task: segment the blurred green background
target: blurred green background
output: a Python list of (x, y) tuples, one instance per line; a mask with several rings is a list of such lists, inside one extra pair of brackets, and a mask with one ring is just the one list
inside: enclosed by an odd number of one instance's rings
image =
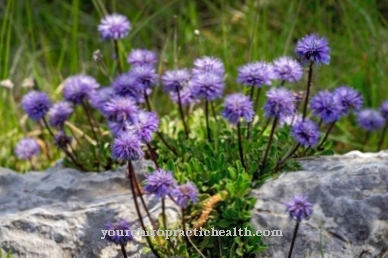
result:
[[(254, 60), (270, 61), (282, 55), (294, 55), (293, 51), (296, 41), (308, 33), (317, 33), (328, 38), (333, 53), (330, 65), (317, 68), (314, 75), (314, 90), (329, 89), (345, 84), (353, 86), (364, 94), (366, 106), (376, 108), (388, 97), (387, 73), (388, 63), (388, 1), (366, 0), (249, 0), (245, 1), (209, 0), (133, 0), (129, 1), (117, 0), (6, 0), (0, 2), (0, 94), (1, 125), (0, 145), (0, 165), (23, 171), (27, 166), (13, 157), (13, 148), (18, 140), (27, 135), (43, 137), (41, 127), (27, 120), (20, 106), (20, 99), (32, 87), (48, 92), (55, 101), (61, 99), (61, 84), (67, 76), (82, 73), (97, 77), (102, 85), (110, 84), (92, 60), (93, 51), (100, 49), (109, 68), (113, 66), (113, 46), (108, 42), (102, 41), (97, 32), (97, 24), (106, 13), (116, 12), (126, 15), (132, 23), (133, 28), (129, 36), (120, 43), (123, 62), (131, 48), (148, 48), (157, 52), (160, 58), (158, 69), (160, 73), (174, 66), (174, 52), (177, 53), (177, 65), (190, 67), (197, 55), (211, 55), (221, 58), (225, 63), (227, 71), (227, 93), (242, 89), (235, 81), (238, 66)], [(368, 151), (374, 151), (381, 132), (377, 133), (369, 142), (368, 146), (363, 146), (358, 143), (366, 134), (355, 126), (354, 116), (338, 123), (331, 138), (334, 142), (338, 153), (361, 148)], [(173, 107), (159, 88), (153, 95), (153, 102), (158, 112), (164, 114)], [(297, 90), (305, 89), (304, 81), (287, 87)], [(199, 30), (201, 36), (195, 37), (194, 30)], [(59, 154), (54, 152), (51, 160), (55, 160)], [(45, 161), (41, 168), (51, 165)]]

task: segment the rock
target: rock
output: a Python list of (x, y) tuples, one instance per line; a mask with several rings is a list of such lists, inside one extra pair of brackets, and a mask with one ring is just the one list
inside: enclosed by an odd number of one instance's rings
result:
[(362, 154), (358, 152), (352, 152), (343, 156), (305, 158), (300, 160), (303, 171), (287, 173), (276, 180), (268, 182), (251, 194), (259, 199), (252, 213), (252, 222), (256, 230), (282, 230), (283, 236), (269, 236), (262, 239), (270, 247), (260, 257), (282, 258), (287, 257), (296, 221), (291, 221), (285, 211), (284, 203), (289, 201), (295, 195), (307, 195), (310, 202), (314, 204), (312, 217), (300, 225), (292, 257), (322, 257), (323, 252), (325, 258), (388, 258), (388, 152)]
[[(111, 222), (123, 217), (130, 222), (133, 229), (140, 228), (128, 181), (125, 176), (125, 167), (121, 168), (117, 171), (110, 171), (102, 173), (82, 173), (73, 169), (64, 168), (57, 166), (45, 172), (32, 172), (22, 175), (6, 169), (0, 169), (0, 246), (3, 251), (11, 251), (14, 258), (23, 257), (33, 258), (102, 257), (122, 257), (120, 247), (101, 239), (105, 223)], [(127, 246), (128, 257), (140, 257), (141, 248), (140, 237), (136, 237), (134, 242)], [(155, 219), (161, 212), (160, 201), (151, 197), (146, 197), (148, 206)], [(135, 169), (139, 179), (144, 176), (145, 168), (153, 165), (149, 162), (134, 162)], [(173, 221), (178, 219), (178, 209), (170, 202), (166, 202), (168, 218)], [(146, 218), (146, 224), (151, 225)]]

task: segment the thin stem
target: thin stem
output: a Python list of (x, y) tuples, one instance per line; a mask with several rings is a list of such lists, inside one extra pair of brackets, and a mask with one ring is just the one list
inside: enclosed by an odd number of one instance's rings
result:
[(293, 250), (293, 249), (295, 242), (296, 238), (300, 223), (298, 222), (300, 221), (297, 221), (294, 231), (294, 232), (291, 244), (288, 255), (288, 258), (291, 258)]
[(239, 153), (241, 162), (244, 168), (246, 169), (245, 163), (244, 161), (243, 148), (242, 144), (241, 129), (241, 125), (239, 121), (237, 124), (238, 141)]
[[(251, 131), (250, 131), (253, 121), (249, 122), (248, 121), (247, 128), (247, 132), (246, 139), (249, 139), (250, 137)], [(250, 94), (250, 99), (253, 103), (253, 97), (255, 88), (252, 84)]]
[(256, 113), (258, 108), (259, 100), (261, 92), (261, 88), (262, 90), (261, 86), (260, 88), (258, 88), (256, 95), (254, 107), (254, 112)]
[(165, 197), (162, 197), (162, 201), (161, 199), (162, 205), (162, 215), (163, 217), (162, 216), (163, 226), (166, 231), (167, 229), (166, 213), (165, 201)]
[(269, 139), (265, 153), (263, 160), (262, 165), (261, 171), (263, 171), (265, 167), (269, 152), (274, 134), (275, 130), (278, 120), (278, 118), (275, 118), (273, 122), (272, 127), (270, 134)]
[(209, 123), (209, 103), (206, 99), (205, 104), (205, 111), (206, 123), (207, 135), (208, 141), (210, 144), (211, 140), (210, 130)]
[(319, 145), (318, 144), (317, 148), (319, 151), (327, 139), (336, 122), (335, 120), (334, 122), (332, 122), (329, 126), (327, 131), (323, 139)]
[[(92, 122), (92, 117), (87, 106), (85, 101), (83, 100), (81, 103), (84, 110), (86, 114), (87, 118), (87, 120), (91, 128), (92, 133), (98, 147), (99, 145), (100, 147), (99, 142), (96, 132), (95, 131), (95, 130), (94, 126)], [(96, 159), (98, 158), (96, 157), (95, 157)]]
[(117, 66), (119, 74), (123, 73), (122, 72), (122, 71), (119, 55), (119, 50), (118, 41), (116, 40), (114, 40), (115, 56), (116, 54), (115, 58), (116, 57)]
[(186, 139), (189, 138), (189, 130), (185, 120), (183, 109), (182, 105), (181, 100), (180, 90), (178, 88), (177, 94), (178, 98), (178, 102), (179, 110), (182, 121), (186, 135)]
[(262, 135), (264, 133), (268, 126), (270, 121), (270, 117), (269, 119), (268, 117), (263, 128), (261, 132), (260, 131), (260, 135)]
[(148, 95), (145, 89), (144, 90), (144, 94), (143, 92), (144, 96), (144, 97), (148, 111), (152, 112), (150, 111), (152, 111), (151, 105), (149, 100)]
[(215, 110), (215, 106), (214, 102), (211, 102), (211, 107), (213, 115), (215, 121), (218, 122), (217, 115)]
[(275, 169), (276, 170), (288, 160), (297, 150), (300, 146), (300, 145), (298, 142), (289, 152), (284, 158), (279, 161), (278, 161), (277, 165)]
[(323, 120), (321, 117), (318, 124), (318, 129), (322, 126)]
[[(185, 209), (183, 208), (181, 208), (182, 218), (182, 228), (184, 232), (186, 232), (186, 228), (185, 213)], [(184, 234), (185, 238), (185, 239), (188, 245), (189, 242), (187, 234)]]
[(127, 255), (124, 244), (120, 244), (121, 248), (121, 252), (122, 252), (124, 258), (127, 258)]
[(312, 80), (313, 68), (314, 62), (312, 61), (309, 66), (309, 70), (307, 84), (306, 95), (303, 110), (303, 120), (305, 120), (307, 112), (308, 100), (309, 102), (310, 89), (312, 84)]
[(155, 151), (152, 147), (148, 141), (146, 144), (146, 145), (149, 151), (151, 158), (154, 163), (156, 168), (159, 169), (159, 165), (158, 165), (156, 153)]
[(31, 156), (28, 160), (30, 164), (32, 170), (35, 171), (36, 171), (36, 168), (32, 159), (32, 158)]
[(380, 151), (384, 142), (385, 135), (387, 131), (388, 127), (388, 122), (386, 122), (384, 128), (380, 139), (378, 145), (377, 151)]

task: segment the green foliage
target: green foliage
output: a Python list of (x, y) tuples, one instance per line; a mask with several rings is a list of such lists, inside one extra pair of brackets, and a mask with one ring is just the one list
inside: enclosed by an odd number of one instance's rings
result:
[(12, 253), (13, 252), (9, 251), (6, 253), (4, 255), (2, 249), (0, 249), (0, 258), (12, 258), (13, 256), (12, 257)]

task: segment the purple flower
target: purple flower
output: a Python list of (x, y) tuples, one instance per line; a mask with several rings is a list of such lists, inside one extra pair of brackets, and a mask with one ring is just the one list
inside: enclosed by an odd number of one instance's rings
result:
[(304, 62), (314, 62), (319, 65), (320, 64), (329, 64), (330, 60), (330, 50), (327, 39), (323, 37), (320, 37), (316, 34), (309, 34), (304, 37), (298, 41), (295, 50), (296, 54), (300, 56)]
[(313, 114), (318, 116), (322, 119), (324, 123), (331, 123), (337, 121), (341, 118), (343, 108), (341, 104), (337, 98), (335, 98), (334, 94), (326, 90), (325, 91), (321, 91), (316, 94), (311, 100), (310, 106), (311, 110), (312, 108)]
[(59, 148), (64, 148), (70, 144), (72, 139), (73, 138), (67, 135), (66, 135), (64, 131), (60, 131), (58, 134), (54, 135), (54, 144)]
[(177, 187), (172, 191), (172, 195), (177, 198), (176, 201), (179, 206), (183, 208), (186, 208), (190, 199), (195, 204), (198, 200), (198, 192), (197, 188), (192, 182), (188, 182), (188, 183), (181, 185)]
[(117, 40), (126, 37), (131, 29), (131, 25), (129, 21), (125, 16), (118, 14), (113, 14), (107, 15), (103, 18), (98, 26), (98, 30), (100, 34), (103, 39), (110, 39)]
[(149, 143), (152, 139), (154, 131), (155, 133), (158, 129), (159, 121), (157, 114), (153, 112), (140, 111), (137, 118), (137, 122), (132, 125), (127, 129), (137, 134), (141, 139), (143, 141)]
[(138, 83), (138, 77), (133, 74), (132, 72), (128, 72), (120, 75), (115, 79), (112, 85), (113, 88), (115, 93), (120, 96), (125, 97), (130, 97), (138, 101), (142, 98), (143, 93), (143, 89), (142, 85)]
[(72, 105), (68, 102), (63, 101), (57, 103), (52, 106), (48, 112), (49, 118), (49, 122), (51, 126), (59, 128), (63, 128), (65, 122), (70, 116), (73, 112), (74, 111)]
[(240, 93), (235, 93), (230, 95), (225, 98), (224, 107), (222, 114), (231, 124), (237, 124), (239, 121), (241, 117), (245, 119), (245, 121), (250, 122), (253, 118), (255, 114), (253, 110), (253, 105), (249, 98), (249, 97), (246, 96)]
[(388, 120), (388, 101), (384, 101), (386, 102), (383, 102), (379, 109), (381, 113), (385, 120)]
[(214, 73), (203, 73), (197, 75), (193, 77), (191, 81), (192, 93), (196, 98), (203, 98), (209, 101), (216, 99), (221, 97), (225, 86), (223, 79), (224, 78), (219, 75)]
[(157, 83), (158, 76), (155, 69), (152, 65), (136, 65), (135, 67), (134, 65), (130, 71), (131, 75), (135, 77), (136, 79), (136, 84), (137, 84), (136, 88), (141, 88), (142, 90), (151, 88), (151, 87)]
[(291, 134), (295, 139), (298, 143), (305, 147), (312, 147), (318, 144), (318, 143), (320, 136), (320, 132), (318, 127), (315, 123), (310, 120), (305, 119), (307, 120), (301, 120), (299, 121), (292, 127)]
[(271, 85), (271, 80), (275, 78), (274, 77), (273, 68), (271, 64), (264, 62), (256, 62), (252, 63), (249, 63), (238, 68), (238, 75), (237, 82), (244, 84), (242, 85), (250, 86), (254, 86), (258, 88), (262, 87), (264, 85)]
[(174, 92), (181, 91), (184, 86), (187, 85), (191, 75), (187, 69), (178, 69), (180, 70), (176, 70), (166, 71), (164, 74), (161, 78), (162, 82), (164, 86), (164, 90), (167, 92)]
[(347, 115), (350, 109), (352, 109), (356, 111), (358, 111), (362, 108), (363, 104), (363, 98), (361, 94), (359, 92), (352, 88), (348, 86), (340, 86), (333, 91), (334, 97), (338, 99), (342, 106), (342, 113), (346, 115)]
[(298, 220), (296, 221), (300, 222), (304, 219), (308, 220), (310, 218), (313, 211), (312, 208), (312, 204), (308, 202), (307, 197), (305, 196), (294, 196), (291, 201), (285, 204), (286, 206), (286, 212), (289, 213), (290, 218), (293, 219)]
[(127, 133), (131, 130), (130, 129), (131, 126), (128, 121), (123, 121), (125, 122), (108, 122), (108, 127), (109, 129), (115, 137), (117, 137), (122, 134)]
[(30, 159), (34, 156), (40, 153), (41, 149), (40, 146), (36, 140), (32, 138), (28, 137), (20, 140), (17, 144), (14, 150), (15, 155), (20, 159), (25, 160)]
[(145, 49), (133, 49), (128, 56), (127, 61), (129, 64), (134, 65), (153, 65), (157, 63), (157, 56), (155, 52)]
[(273, 70), (275, 77), (276, 78), (282, 81), (294, 82), (299, 81), (302, 77), (303, 73), (303, 69), (299, 62), (288, 57), (280, 57), (273, 62)]
[(279, 126), (282, 127), (286, 124), (286, 125), (293, 126), (297, 123), (303, 120), (303, 118), (302, 114), (298, 113), (299, 114), (295, 113), (294, 114), (287, 116), (282, 116), (280, 117)]
[(380, 112), (376, 110), (370, 109), (365, 109), (358, 112), (357, 117), (357, 121), (359, 126), (364, 129), (368, 131), (375, 131), (380, 129), (384, 126), (385, 122), (384, 118)]
[(120, 161), (137, 160), (143, 157), (143, 151), (142, 151), (140, 138), (136, 134), (129, 132), (128, 133), (124, 133), (119, 135), (114, 141), (111, 148), (112, 148), (112, 157)]
[[(126, 220), (122, 219), (120, 221), (113, 223), (109, 223), (105, 225), (105, 229), (108, 230), (107, 235), (106, 233), (106, 238), (109, 242), (113, 242), (117, 245), (121, 245), (125, 246), (128, 242), (133, 240), (133, 237), (130, 230), (130, 226), (128, 222)], [(108, 232), (112, 230), (115, 232), (113, 236), (110, 236), (113, 234)]]
[(48, 112), (52, 105), (52, 104), (47, 94), (42, 92), (36, 91), (31, 91), (24, 96), (21, 102), (21, 104), (24, 110), (27, 114), (30, 119), (37, 121), (43, 118), (47, 112)]
[(283, 116), (285, 117), (288, 116), (293, 115), (295, 112), (295, 108), (294, 103), (295, 99), (292, 92), (282, 87), (280, 88), (273, 88), (268, 91), (267, 90), (266, 97), (267, 95), (267, 100), (264, 106), (265, 114), (265, 116), (270, 117), (279, 118)]
[(157, 169), (154, 173), (146, 175), (146, 185), (144, 186), (144, 190), (148, 192), (150, 194), (154, 194), (160, 197), (164, 198), (168, 195), (172, 193), (172, 191), (176, 188), (177, 184), (174, 178), (173, 177), (172, 172), (163, 170), (164, 169)]
[(219, 75), (221, 77), (223, 77), (225, 70), (223, 62), (219, 59), (214, 57), (204, 56), (200, 58), (197, 58), (194, 62), (194, 67), (192, 71), (193, 75), (199, 75), (205, 73), (211, 73)]
[(90, 98), (89, 100), (92, 106), (101, 112), (102, 112), (103, 109), (106, 103), (114, 97), (116, 96), (113, 88), (111, 87), (105, 87), (95, 91), (91, 94), (90, 93)]
[(121, 123), (127, 121), (131, 124), (135, 123), (137, 121), (137, 117), (139, 112), (139, 109), (135, 102), (135, 101), (130, 98), (118, 97), (112, 99), (104, 105), (102, 112), (106, 117), (108, 121)]
[[(191, 81), (189, 81), (189, 83), (185, 86), (182, 89), (179, 93), (180, 94), (181, 102), (182, 105), (185, 106), (192, 104), (198, 103), (199, 101), (193, 94), (193, 85)], [(170, 92), (170, 98), (173, 102), (178, 103), (178, 96), (177, 92)]]
[(66, 100), (75, 104), (79, 104), (85, 99), (90, 97), (92, 93), (94, 93), (96, 89), (100, 87), (100, 86), (97, 81), (93, 77), (84, 75), (75, 75), (77, 76), (72, 76), (66, 79), (63, 92), (63, 96)]

